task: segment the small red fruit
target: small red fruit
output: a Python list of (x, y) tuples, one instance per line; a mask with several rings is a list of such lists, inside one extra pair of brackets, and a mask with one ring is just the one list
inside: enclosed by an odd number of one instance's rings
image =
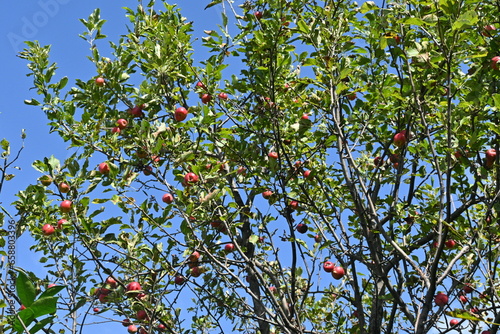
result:
[(148, 176), (152, 174), (153, 173), (153, 169), (152, 166), (148, 166), (150, 165), (146, 166), (145, 166), (143, 170), (144, 175)]
[(117, 285), (117, 281), (112, 277), (108, 277), (105, 282), (108, 285), (112, 288), (115, 288)]
[(100, 309), (96, 307), (94, 308), (93, 309), (94, 313), (96, 313), (100, 312)]
[(229, 253), (234, 251), (235, 249), (235, 248), (234, 244), (230, 243), (228, 244), (226, 244), (224, 248), (225, 252)]
[(314, 239), (316, 243), (320, 243), (322, 240), (322, 236), (320, 235), (316, 235), (315, 234)]
[(41, 185), (47, 186), (51, 185), (53, 180), (51, 176), (49, 175), (45, 175), (41, 177), (40, 178), (40, 182), (43, 184)]
[(202, 103), (207, 104), (210, 102), (212, 98), (211, 95), (207, 94), (202, 94), (201, 99)]
[(23, 305), (21, 305), (19, 309), (20, 310), (22, 311), (23, 310), (27, 308)]
[(99, 77), (95, 79), (95, 81), (96, 85), (100, 87), (104, 86), (105, 82), (105, 79), (101, 77)]
[(218, 95), (219, 99), (226, 100), (228, 99), (228, 94), (224, 92), (222, 92)]
[(486, 168), (492, 168), (495, 161), (496, 161), (496, 157), (497, 153), (495, 149), (488, 149), (485, 154), (486, 158), (485, 164)]
[(200, 267), (197, 266), (190, 269), (190, 274), (194, 277), (199, 277), (202, 273), (202, 271)]
[(254, 14), (255, 18), (258, 20), (262, 19), (263, 15), (264, 14), (260, 11), (255, 11)]
[(383, 161), (382, 157), (378, 156), (376, 157), (375, 157), (373, 161), (374, 165), (378, 167), (382, 166), (383, 162)]
[(102, 162), (101, 164), (100, 162), (98, 169), (101, 174), (108, 174), (110, 172), (110, 168), (108, 164), (106, 162)]
[(295, 210), (299, 207), (299, 203), (297, 201), (293, 200), (292, 199), (289, 203), (289, 207), (294, 210)]
[(484, 25), (483, 31), (480, 33), (485, 37), (490, 37), (493, 35), (489, 32), (496, 30), (496, 27), (492, 25), (486, 25), (485, 27)]
[(72, 208), (72, 202), (69, 200), (65, 200), (60, 203), (60, 210), (65, 213), (70, 212)]
[(130, 109), (129, 108), (128, 113), (134, 117), (139, 118), (144, 116), (143, 109), (143, 105), (137, 105)]
[(180, 107), (176, 109), (174, 115), (174, 119), (178, 122), (180, 122), (186, 119), (188, 112), (188, 110), (187, 109), (183, 107)]
[(327, 272), (332, 272), (334, 270), (335, 266), (331, 261), (325, 261), (323, 265), (323, 269)]
[(308, 228), (308, 226), (307, 225), (303, 223), (299, 223), (296, 227), (296, 229), (298, 232), (303, 234), (307, 232)]
[(242, 166), (239, 166), (237, 170), (237, 173), (241, 175), (246, 175), (246, 168)]
[(303, 174), (304, 178), (309, 179), (311, 175), (311, 171), (309, 170), (307, 170), (303, 172)]
[(276, 152), (271, 152), (267, 155), (271, 158), (274, 159), (278, 159), (278, 153)]
[(199, 181), (199, 177), (195, 173), (189, 172), (184, 176), (184, 180), (186, 184), (193, 184), (198, 182)]
[(99, 295), (98, 298), (101, 303), (107, 303), (109, 301), (108, 298), (108, 294), (105, 294), (103, 293)]
[(406, 130), (403, 130), (395, 135), (393, 139), (394, 144), (399, 147), (401, 147), (405, 145), (407, 141), (406, 134)]
[(472, 293), (474, 289), (473, 288), (470, 283), (466, 283), (463, 287), (462, 290), (466, 293)]
[(332, 274), (333, 278), (337, 279), (341, 279), (345, 274), (345, 272), (344, 268), (340, 267), (341, 266), (337, 266), (333, 268)]
[(57, 224), (57, 228), (60, 229), (62, 229), (64, 225), (68, 223), (69, 222), (65, 219), (62, 219), (58, 220)]
[(273, 194), (273, 192), (269, 190), (267, 190), (263, 192), (262, 195), (265, 199), (269, 199)]
[(441, 292), (440, 292), (435, 296), (434, 300), (436, 305), (441, 307), (445, 306), (448, 302), (448, 300), (449, 300), (447, 295)]
[(304, 114), (301, 116), (301, 120), (309, 120), (309, 115), (308, 114)]
[(146, 311), (144, 310), (138, 310), (136, 314), (136, 318), (140, 320), (144, 320), (148, 318)]
[(445, 243), (446, 248), (451, 249), (455, 247), (456, 243), (454, 240), (450, 239), (451, 240), (447, 240)]
[(125, 119), (121, 118), (116, 121), (116, 125), (121, 129), (123, 129), (127, 127), (128, 123), (129, 122)]
[(347, 98), (352, 101), (356, 99), (357, 97), (356, 93), (354, 92), (349, 94), (348, 93)]
[(225, 227), (223, 222), (219, 220), (215, 220), (211, 222), (210, 221), (210, 225), (214, 228), (222, 233), (226, 234), (227, 232), (227, 228)]
[(465, 296), (464, 295), (460, 295), (459, 298), (460, 302), (462, 303), (466, 303), (468, 302), (468, 298)]
[(198, 82), (197, 82), (196, 86), (199, 88), (203, 89), (207, 89), (206, 88), (205, 84), (200, 81)]
[(394, 164), (397, 163), (399, 163), (400, 158), (398, 154), (391, 154), (389, 157), (390, 162)]
[(500, 56), (496, 56), (491, 59), (491, 68), (495, 70), (498, 70), (499, 69), (498, 64), (500, 61)]
[(157, 327), (159, 331), (164, 331), (166, 330), (166, 326), (162, 324), (159, 324)]
[(189, 257), (189, 261), (193, 262), (197, 262), (201, 256), (199, 252), (198, 251), (194, 251)]
[(182, 285), (185, 281), (185, 277), (181, 276), (176, 276), (174, 279), (174, 283), (177, 285)]
[(121, 133), (121, 129), (118, 127), (113, 127), (111, 131), (113, 133), (119, 133), (117, 134)]
[(148, 154), (144, 149), (140, 149), (136, 151), (136, 156), (139, 158), (143, 159), (147, 157), (148, 155)]
[(486, 159), (489, 160), (494, 160), (496, 159), (496, 155), (497, 153), (495, 149), (488, 149), (485, 154), (486, 155)]
[(167, 193), (162, 196), (162, 200), (164, 203), (171, 204), (174, 200), (174, 198), (172, 194), (168, 193)]
[(46, 287), (49, 288), (54, 287), (57, 285), (53, 283), (51, 284), (50, 284)]
[(67, 183), (61, 182), (58, 186), (59, 191), (62, 193), (68, 193), (70, 191), (70, 187)]
[(138, 282), (134, 281), (132, 282), (130, 282), (126, 287), (126, 291), (137, 291), (141, 290), (141, 286)]
[(127, 318), (123, 320), (121, 321), (123, 322), (121, 322), (124, 327), (127, 327), (131, 325), (133, 323)]
[(452, 326), (452, 327), (457, 325), (459, 324), (459, 320), (455, 319), (451, 319), (453, 320), (450, 320), (450, 326)]
[(134, 325), (129, 325), (127, 328), (128, 332), (131, 333), (136, 333), (138, 330), (136, 326)]

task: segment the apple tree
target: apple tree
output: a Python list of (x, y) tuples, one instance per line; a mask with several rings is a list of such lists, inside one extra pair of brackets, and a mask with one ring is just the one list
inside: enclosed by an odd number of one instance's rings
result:
[[(44, 326), (45, 332), (79, 332), (85, 327), (124, 325), (129, 332), (154, 333), (415, 333), (463, 331), (496, 333), (500, 322), (498, 226), (500, 105), (500, 36), (496, 33), (498, 4), (490, 1), (415, 1), (371, 2), (300, 0), (213, 1), (204, 3), (206, 12), (218, 7), (220, 24), (204, 31), (204, 36), (193, 36), (193, 25), (177, 6), (160, 1), (139, 2), (137, 8), (125, 8), (130, 23), (119, 41), (109, 41), (111, 52), (102, 51), (107, 27), (98, 10), (82, 21), (95, 72), (84, 78), (56, 77), (56, 64), (49, 61), (50, 47), (29, 41), (21, 57), (26, 60), (39, 98), (26, 101), (45, 112), (50, 130), (68, 142), (69, 157), (63, 160), (53, 156), (33, 163), (34, 168), (53, 179), (51, 186), (36, 182), (18, 194), (19, 233), (30, 233), (36, 242), (31, 251), (39, 253), (48, 271), (42, 274), (17, 268), (31, 284), (43, 292), (50, 283), (59, 288), (56, 316)], [(12, 325), (14, 332), (27, 333), (36, 320), (27, 309)], [(193, 48), (194, 38), (201, 38), (203, 50)]]

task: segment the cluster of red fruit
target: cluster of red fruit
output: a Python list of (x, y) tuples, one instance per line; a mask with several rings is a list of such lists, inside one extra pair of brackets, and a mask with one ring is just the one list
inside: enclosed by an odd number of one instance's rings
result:
[[(62, 229), (64, 225), (64, 224), (68, 223), (66, 219), (60, 219), (57, 223), (56, 227), (50, 224), (47, 224), (43, 225), (42, 229), (42, 233), (45, 235), (50, 235), (54, 233), (56, 229)], [(72, 208), (72, 202), (69, 200), (65, 200), (60, 203), (60, 208), (61, 212), (66, 213), (70, 212)]]
[(189, 258), (190, 275), (194, 277), (199, 277), (204, 271), (205, 273), (205, 268), (204, 268), (199, 264), (199, 260), (201, 256), (199, 252), (195, 251), (189, 256), (188, 260)]
[(340, 266), (336, 266), (333, 262), (329, 261), (325, 261), (323, 265), (323, 269), (327, 272), (331, 273), (334, 279), (340, 279), (345, 275), (345, 271), (344, 268)]
[[(197, 89), (201, 91), (200, 96), (200, 98), (203, 104), (207, 104), (211, 102), (213, 96), (209, 94), (206, 86), (203, 82), (199, 81), (196, 85)], [(220, 100), (227, 100), (228, 98), (228, 94), (224, 92), (220, 92), (218, 96)]]
[(116, 126), (112, 128), (112, 133), (116, 133), (120, 134), (119, 133), (128, 126), (128, 121), (125, 119), (121, 118), (116, 121)]
[[(434, 298), (434, 301), (437, 306), (442, 307), (446, 306), (449, 302), (449, 298), (446, 294), (442, 292), (438, 292)], [(468, 283), (463, 286), (462, 291), (459, 297), (460, 302), (464, 304), (468, 302), (468, 298), (465, 295), (465, 294), (474, 292), (474, 288)], [(454, 327), (455, 326), (459, 325), (460, 321), (457, 319), (451, 319), (450, 322), (450, 326)], [(476, 308), (473, 308), (469, 310), (472, 313), (477, 313), (480, 311)], [(482, 334), (490, 334), (490, 331), (487, 330), (482, 332)]]

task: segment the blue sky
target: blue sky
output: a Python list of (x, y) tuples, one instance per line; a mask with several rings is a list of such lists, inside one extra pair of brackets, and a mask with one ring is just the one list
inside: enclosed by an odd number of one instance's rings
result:
[[(16, 212), (9, 204), (15, 200), (15, 193), (26, 188), (29, 184), (34, 183), (42, 175), (31, 167), (32, 162), (53, 155), (62, 161), (68, 156), (67, 145), (55, 134), (50, 134), (45, 116), (39, 108), (26, 105), (22, 101), (36, 97), (35, 91), (30, 91), (32, 84), (32, 78), (27, 76), (27, 62), (16, 56), (24, 47), (23, 40), (38, 40), (41, 45), (52, 44), (51, 61), (57, 63), (59, 68), (55, 77), (69, 76), (69, 87), (77, 77), (83, 80), (95, 76), (95, 66), (86, 58), (89, 54), (88, 44), (77, 36), (85, 30), (79, 19), (86, 18), (96, 8), (101, 8), (101, 18), (107, 20), (103, 30), (109, 40), (117, 42), (119, 35), (126, 33), (127, 20), (123, 6), (134, 8), (138, 5), (136, 0), (117, 1), (39, 0), (25, 0), (23, 1), (10, 1), (3, 4), (3, 9), (0, 13), (0, 50), (1, 70), (4, 80), (0, 81), (0, 96), (2, 108), (0, 108), (0, 139), (5, 138), (11, 142), (13, 153), (21, 146), (21, 130), (25, 129), (26, 133), (25, 148), (16, 164), (19, 170), (10, 170), (17, 177), (5, 183), (0, 198), (0, 204), (10, 212)], [(214, 7), (205, 11), (204, 7), (211, 1), (205, 0), (179, 0), (178, 4), (189, 21), (194, 21), (194, 38), (201, 38), (204, 30), (216, 28), (216, 24), (220, 22), (220, 10)], [(45, 271), (34, 256), (26, 251), (32, 242), (24, 235), (17, 243), (17, 265), (34, 271), (44, 277)], [(103, 333), (113, 333), (126, 331), (122, 326), (97, 325), (86, 327), (82, 333), (91, 333), (98, 329)], [(101, 51), (102, 56), (111, 56), (104, 47)], [(199, 41), (194, 48), (200, 49)], [(100, 45), (107, 45), (107, 41)]]

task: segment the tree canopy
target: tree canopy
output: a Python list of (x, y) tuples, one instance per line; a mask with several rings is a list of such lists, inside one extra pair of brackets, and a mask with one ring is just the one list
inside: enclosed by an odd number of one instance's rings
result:
[[(90, 45), (89, 60), (95, 64), (95, 73), (86, 78), (56, 77), (56, 65), (50, 61), (50, 47), (31, 41), (20, 57), (26, 60), (38, 96), (25, 101), (46, 113), (49, 127), (68, 143), (69, 158), (51, 157), (32, 163), (42, 177), (17, 195), (17, 234), (30, 233), (48, 271), (41, 275), (26, 268), (17, 268), (17, 301), (26, 308), (7, 317), (12, 332), (79, 333), (92, 323), (92, 330), (122, 323), (130, 333), (440, 333), (453, 332), (496, 333), (500, 323), (499, 268), (499, 118), (500, 36), (497, 32), (499, 3), (491, 1), (452, 0), (373, 2), (301, 0), (208, 1), (199, 5), (220, 8), (219, 30), (205, 31), (205, 36), (193, 36), (191, 19), (183, 17), (178, 6), (155, 0), (125, 10), (130, 22), (117, 42), (107, 39), (105, 22), (97, 8), (83, 23), (85, 30), (80, 36)], [(103, 53), (100, 39), (108, 42), (113, 52)], [(204, 51), (193, 48), (194, 39), (201, 38)], [(196, 54), (208, 55), (201, 61), (194, 61)]]

